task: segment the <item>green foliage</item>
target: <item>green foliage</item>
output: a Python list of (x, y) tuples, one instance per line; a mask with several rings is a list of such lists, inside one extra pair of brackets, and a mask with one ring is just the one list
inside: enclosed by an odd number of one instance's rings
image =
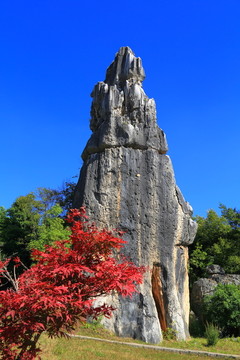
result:
[(71, 181), (66, 181), (58, 191), (58, 196), (57, 194), (56, 202), (62, 207), (64, 215), (66, 215), (66, 214), (73, 206), (74, 190), (75, 192), (76, 183)]
[(0, 237), (2, 245), (2, 253), (6, 256), (11, 256), (14, 254), (18, 254), (23, 260), (26, 265), (30, 265), (30, 258), (29, 253), (27, 249), (29, 243), (38, 236), (38, 230), (39, 222), (41, 217), (41, 213), (43, 209), (41, 202), (37, 201), (34, 194), (30, 193), (29, 195), (18, 197), (11, 207), (6, 211), (6, 215), (2, 222), (1, 227)]
[(222, 217), (223, 215), (228, 221), (231, 226), (232, 229), (236, 229), (236, 230), (240, 228), (240, 212), (235, 209), (229, 208), (222, 204), (220, 204), (220, 208), (222, 213)]
[(168, 327), (164, 332), (163, 330), (163, 339), (166, 340), (176, 340), (176, 336), (177, 334), (175, 329), (171, 328)]
[(72, 182), (65, 182), (62, 188), (58, 190), (43, 188), (38, 188), (36, 192), (29, 193), (25, 196), (19, 196), (8, 210), (0, 207), (0, 258), (9, 257), (16, 255), (20, 256), (24, 264), (30, 267), (31, 263), (30, 250), (34, 248), (43, 250), (45, 245), (51, 245), (54, 241), (69, 238), (69, 230), (65, 223), (64, 216), (68, 210), (72, 205), (73, 192), (76, 184)]
[(57, 204), (61, 206), (62, 210), (62, 215), (66, 215), (67, 212), (72, 208), (74, 193), (75, 188), (76, 184), (75, 182), (67, 181), (66, 182), (65, 181), (61, 187), (62, 188), (57, 189), (41, 188), (43, 187), (38, 188), (36, 194), (37, 198), (43, 203), (45, 207), (45, 211), (49, 209), (53, 206)]
[(208, 265), (214, 264), (218, 264), (224, 269), (226, 273), (240, 273), (240, 213), (235, 209), (227, 208), (223, 205), (220, 205), (221, 213), (220, 217), (215, 211), (210, 210), (205, 218), (197, 216), (195, 220), (198, 222), (198, 231), (194, 243), (189, 247), (190, 265), (190, 285), (199, 278), (206, 276), (205, 270)]
[(60, 240), (68, 239), (70, 235), (70, 231), (68, 227), (65, 226), (65, 221), (59, 216), (62, 212), (62, 208), (58, 205), (54, 205), (48, 210), (44, 213), (42, 219), (41, 223), (38, 228), (38, 236), (30, 241), (27, 248), (30, 250), (34, 249), (43, 250), (45, 245), (52, 245), (55, 241)]
[(205, 297), (204, 302), (204, 317), (210, 322), (214, 324), (219, 328), (220, 328), (224, 336), (229, 335), (240, 336), (240, 286), (232, 284), (218, 284), (215, 290), (213, 295)]
[(6, 216), (6, 211), (4, 207), (0, 206), (0, 229), (5, 220)]
[(205, 331), (205, 336), (207, 340), (207, 344), (208, 346), (212, 346), (216, 345), (219, 339), (219, 330), (217, 326), (211, 323), (209, 324), (207, 323)]
[(190, 269), (189, 267), (190, 273), (190, 277), (191, 283), (192, 283), (205, 274), (205, 270), (207, 265), (209, 265), (210, 258), (209, 260), (208, 256), (207, 252), (203, 250), (203, 245), (198, 243), (197, 242), (193, 250), (191, 251), (190, 256)]
[[(4, 207), (0, 207), (0, 233), (1, 235), (3, 228), (4, 224), (6, 220), (7, 214), (7, 212)], [(0, 250), (1, 249), (2, 249), (3, 244), (3, 240), (0, 234)], [(1, 250), (0, 255), (0, 262), (2, 259), (2, 250)]]
[(189, 322), (189, 331), (191, 336), (194, 337), (202, 337), (204, 334), (204, 326), (202, 322), (196, 317), (194, 313), (190, 313)]
[(100, 316), (96, 319), (92, 319), (94, 318), (89, 317), (88, 321), (82, 324), (82, 328), (83, 327), (87, 329), (91, 329), (93, 331), (100, 329), (103, 329), (103, 326), (101, 322), (103, 318), (103, 316)]

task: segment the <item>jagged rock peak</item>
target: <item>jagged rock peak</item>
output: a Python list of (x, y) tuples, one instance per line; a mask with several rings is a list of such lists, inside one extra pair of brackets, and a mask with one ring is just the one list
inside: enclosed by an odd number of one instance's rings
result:
[(121, 88), (128, 79), (128, 81), (132, 80), (133, 83), (140, 83), (144, 80), (145, 76), (144, 70), (142, 66), (142, 62), (141, 58), (137, 58), (132, 50), (128, 47), (121, 47), (116, 55), (114, 60), (107, 70), (105, 82), (109, 85), (118, 84)]
[(119, 146), (123, 146), (142, 150), (150, 148), (154, 149), (164, 155), (168, 149), (166, 138), (164, 132), (157, 126), (156, 107), (154, 99), (149, 99), (142, 87), (142, 82), (145, 76), (141, 59), (136, 57), (133, 52), (129, 47), (122, 47), (116, 55), (114, 60), (107, 70), (105, 81), (101, 81), (96, 84), (91, 94), (92, 98), (90, 127), (93, 133), (82, 155), (85, 160), (90, 154), (100, 152), (107, 148)]

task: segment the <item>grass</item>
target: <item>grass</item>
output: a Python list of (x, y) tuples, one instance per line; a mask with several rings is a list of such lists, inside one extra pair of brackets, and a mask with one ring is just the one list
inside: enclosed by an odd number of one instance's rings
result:
[(150, 349), (145, 349), (129, 347), (125, 345), (111, 344), (89, 340), (73, 339), (68, 340), (66, 339), (53, 339), (55, 340), (45, 342), (44, 346), (44, 352), (41, 360), (95, 360), (101, 359), (128, 360), (181, 360), (185, 359), (194, 360), (207, 360), (206, 356), (191, 355), (163, 352)]
[[(41, 346), (43, 350), (42, 360), (90, 360), (107, 359), (122, 360), (126, 359), (131, 360), (145, 360), (149, 359), (154, 360), (183, 360), (187, 359), (192, 360), (206, 360), (207, 356), (200, 356), (194, 355), (163, 352), (151, 349), (128, 347), (127, 345), (113, 344), (106, 343), (92, 340), (88, 340), (76, 338), (67, 339), (63, 338), (59, 339), (49, 339), (44, 335), (41, 340)], [(207, 346), (207, 340), (203, 338), (193, 338), (187, 341), (165, 340), (159, 345), (165, 347), (171, 347), (190, 350), (198, 350), (212, 352), (218, 352), (228, 354), (240, 355), (240, 338), (220, 339), (216, 346)], [(129, 338), (120, 338), (95, 324), (92, 326), (81, 326), (76, 333), (80, 335), (102, 338), (110, 340), (141, 343), (141, 341), (136, 341)]]
[(190, 340), (186, 341), (163, 341), (160, 346), (169, 347), (173, 347), (181, 349), (196, 350), (211, 352), (221, 353), (226, 354), (231, 354), (240, 355), (240, 338), (227, 338), (219, 339), (218, 343), (214, 346), (207, 346), (207, 340), (204, 338), (191, 338)]

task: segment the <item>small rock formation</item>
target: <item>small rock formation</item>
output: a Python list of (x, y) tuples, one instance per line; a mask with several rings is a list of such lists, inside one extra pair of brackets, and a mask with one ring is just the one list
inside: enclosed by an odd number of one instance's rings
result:
[(214, 275), (219, 274), (217, 275), (221, 274), (219, 275), (224, 275), (225, 273), (224, 269), (221, 266), (214, 264), (207, 266), (206, 269), (207, 274), (211, 276)]
[(209, 278), (202, 278), (194, 282), (191, 293), (191, 308), (195, 314), (199, 319), (202, 319), (202, 309), (204, 297), (208, 295), (213, 295), (214, 291), (216, 287), (219, 283), (224, 284), (231, 284), (240, 285), (240, 275), (236, 274), (225, 274), (225, 271), (218, 265), (211, 265), (206, 268), (207, 273), (209, 274)]
[(90, 217), (98, 226), (110, 229), (119, 229), (125, 231), (123, 238), (127, 243), (123, 251), (125, 255), (138, 265), (148, 266), (144, 282), (137, 293), (131, 299), (113, 296), (104, 300), (112, 303), (117, 309), (110, 320), (105, 320), (105, 325), (119, 335), (142, 339), (147, 342), (156, 343), (162, 341), (162, 332), (168, 327), (175, 329), (178, 339), (185, 339), (188, 335), (189, 303), (188, 270), (188, 245), (194, 241), (197, 224), (191, 219), (192, 209), (185, 201), (175, 182), (174, 173), (170, 159), (166, 154), (168, 148), (164, 132), (157, 126), (155, 102), (147, 97), (141, 85), (145, 75), (141, 59), (136, 57), (129, 47), (122, 47), (107, 70), (105, 81), (97, 83), (93, 90), (90, 127), (93, 132), (82, 154), (84, 162), (76, 189), (74, 207), (85, 206)]

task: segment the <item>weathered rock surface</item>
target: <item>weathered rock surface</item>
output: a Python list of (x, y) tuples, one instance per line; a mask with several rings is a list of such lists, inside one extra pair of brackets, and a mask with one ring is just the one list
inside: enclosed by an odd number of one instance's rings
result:
[(224, 269), (220, 266), (215, 264), (213, 264), (206, 267), (206, 272), (210, 275), (219, 274), (224, 275), (225, 273)]
[(225, 274), (224, 270), (218, 265), (211, 265), (207, 267), (207, 271), (209, 275), (209, 278), (202, 278), (193, 283), (193, 287), (191, 293), (191, 307), (194, 312), (196, 316), (202, 319), (202, 308), (204, 297), (208, 295), (213, 295), (214, 291), (216, 287), (219, 283), (224, 284), (231, 284), (240, 285), (240, 275), (236, 274)]
[(106, 325), (120, 335), (142, 339), (147, 342), (158, 343), (162, 338), (162, 331), (171, 326), (176, 330), (178, 339), (185, 339), (188, 335), (189, 301), (188, 278), (188, 245), (193, 242), (196, 231), (196, 225), (191, 218), (192, 208), (185, 201), (175, 182), (174, 174), (170, 158), (166, 155), (167, 145), (165, 134), (157, 125), (155, 102), (147, 97), (142, 88), (142, 82), (145, 76), (140, 57), (136, 58), (129, 47), (124, 47), (117, 53), (114, 61), (107, 70), (106, 79), (95, 86), (92, 95), (91, 121), (90, 126), (93, 133), (81, 155), (84, 161), (75, 195), (75, 207), (85, 205), (89, 215), (100, 227), (125, 230), (123, 237), (128, 242), (124, 249), (124, 254), (137, 264), (148, 266), (149, 270), (146, 274), (144, 282), (139, 291), (132, 299), (119, 298), (115, 296), (108, 298), (117, 308), (111, 320), (104, 321)]

